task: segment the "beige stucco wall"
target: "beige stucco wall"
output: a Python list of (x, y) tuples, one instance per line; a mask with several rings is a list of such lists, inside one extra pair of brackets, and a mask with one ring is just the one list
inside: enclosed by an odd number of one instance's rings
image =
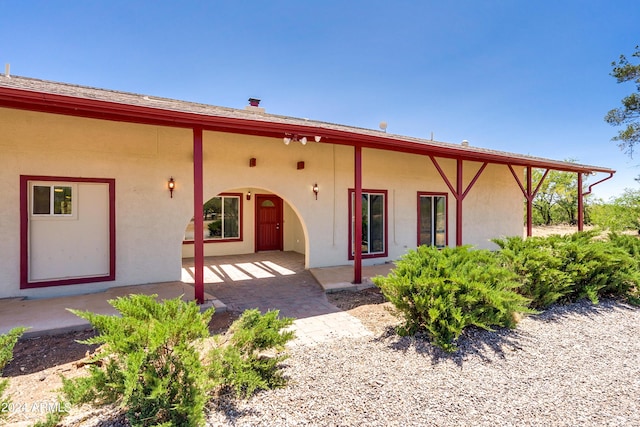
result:
[[(0, 241), (0, 297), (22, 296), (39, 297), (95, 291), (113, 286), (179, 280), (182, 257), (193, 256), (193, 245), (182, 245), (185, 229), (193, 214), (192, 130), (175, 129), (0, 109), (0, 179), (9, 185), (3, 191), (4, 203), (0, 204), (0, 228), (5, 238)], [(295, 142), (286, 147), (281, 139), (267, 138), (204, 131), (204, 200), (223, 192), (275, 193), (284, 199), (284, 249), (305, 253), (306, 267), (315, 267), (348, 264), (348, 189), (353, 187), (353, 147), (310, 142), (305, 146)], [(110, 178), (116, 179), (116, 282), (19, 290), (19, 177), (29, 175)], [(388, 191), (388, 258), (367, 260), (364, 264), (396, 259), (417, 243), (417, 191), (450, 192), (428, 157), (363, 148), (363, 188)], [(493, 237), (522, 234), (522, 194), (506, 166), (489, 165), (464, 201), (463, 242), (480, 247), (492, 247), (488, 240)], [(205, 246), (206, 255), (254, 252), (254, 196), (250, 201), (244, 200), (244, 229), (242, 242), (211, 244)], [(448, 243), (455, 245), (455, 197), (448, 195)], [(455, 160), (438, 159), (451, 180), (455, 181)], [(465, 183), (471, 180), (480, 164), (464, 162)], [(177, 181), (173, 198), (168, 197), (167, 180), (171, 176)], [(320, 189), (317, 201), (311, 189), (316, 182)], [(298, 161), (305, 161), (305, 168), (299, 171), (296, 167)], [(257, 158), (256, 167), (249, 167), (249, 158)]]

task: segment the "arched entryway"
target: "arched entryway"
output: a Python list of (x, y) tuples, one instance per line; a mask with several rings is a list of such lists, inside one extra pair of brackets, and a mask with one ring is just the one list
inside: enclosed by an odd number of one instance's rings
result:
[[(306, 228), (302, 219), (293, 205), (280, 195), (265, 188), (253, 187), (229, 189), (205, 199), (203, 207), (203, 230), (205, 266), (204, 277), (205, 283), (213, 283), (225, 279), (225, 273), (208, 267), (217, 263), (211, 258), (264, 253), (268, 256), (269, 252), (280, 252), (291, 253), (296, 262), (301, 263), (303, 268), (307, 267), (307, 252), (308, 248)], [(185, 227), (185, 235), (182, 247), (182, 281), (191, 282), (194, 276), (194, 223), (192, 217)], [(260, 278), (261, 273), (256, 270), (257, 276), (246, 271), (238, 276), (248, 280)]]

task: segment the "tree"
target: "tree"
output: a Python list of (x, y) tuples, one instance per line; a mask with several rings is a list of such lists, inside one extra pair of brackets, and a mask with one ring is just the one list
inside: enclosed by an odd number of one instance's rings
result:
[[(552, 170), (548, 173), (533, 201), (534, 215), (533, 222), (537, 224), (552, 225), (550, 224), (564, 223), (577, 224), (577, 218), (578, 208), (577, 173), (565, 172)], [(532, 180), (535, 187), (542, 177), (544, 173), (539, 169), (534, 169), (532, 175)], [(568, 162), (575, 162), (575, 159), (567, 159)]]
[[(629, 95), (622, 99), (622, 106), (609, 111), (605, 117), (605, 121), (614, 126), (626, 126), (623, 130), (619, 131), (618, 135), (611, 140), (617, 141), (620, 148), (629, 156), (633, 157), (635, 147), (640, 141), (640, 61), (636, 64), (631, 63), (625, 55), (621, 55), (618, 61), (611, 64), (613, 68), (611, 75), (616, 78), (618, 83), (622, 83), (631, 81), (636, 84), (636, 92)], [(640, 59), (640, 46), (636, 46), (635, 51), (631, 56)]]
[(629, 229), (636, 229), (640, 230), (640, 190), (629, 189), (625, 189), (622, 195), (614, 198), (607, 203), (600, 201), (593, 206), (591, 216), (594, 224), (608, 229), (614, 231), (621, 231)]

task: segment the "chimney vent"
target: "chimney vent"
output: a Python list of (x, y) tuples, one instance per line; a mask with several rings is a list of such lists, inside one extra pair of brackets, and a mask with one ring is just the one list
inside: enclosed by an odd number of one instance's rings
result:
[(256, 98), (250, 98), (248, 99), (249, 105), (245, 107), (245, 110), (260, 113), (265, 113), (265, 109), (258, 106), (261, 100)]

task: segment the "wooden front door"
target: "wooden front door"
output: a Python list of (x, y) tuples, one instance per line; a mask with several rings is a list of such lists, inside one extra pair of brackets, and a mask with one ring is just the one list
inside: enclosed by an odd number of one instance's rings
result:
[(283, 250), (283, 203), (282, 199), (274, 195), (256, 195), (256, 251), (279, 250)]

